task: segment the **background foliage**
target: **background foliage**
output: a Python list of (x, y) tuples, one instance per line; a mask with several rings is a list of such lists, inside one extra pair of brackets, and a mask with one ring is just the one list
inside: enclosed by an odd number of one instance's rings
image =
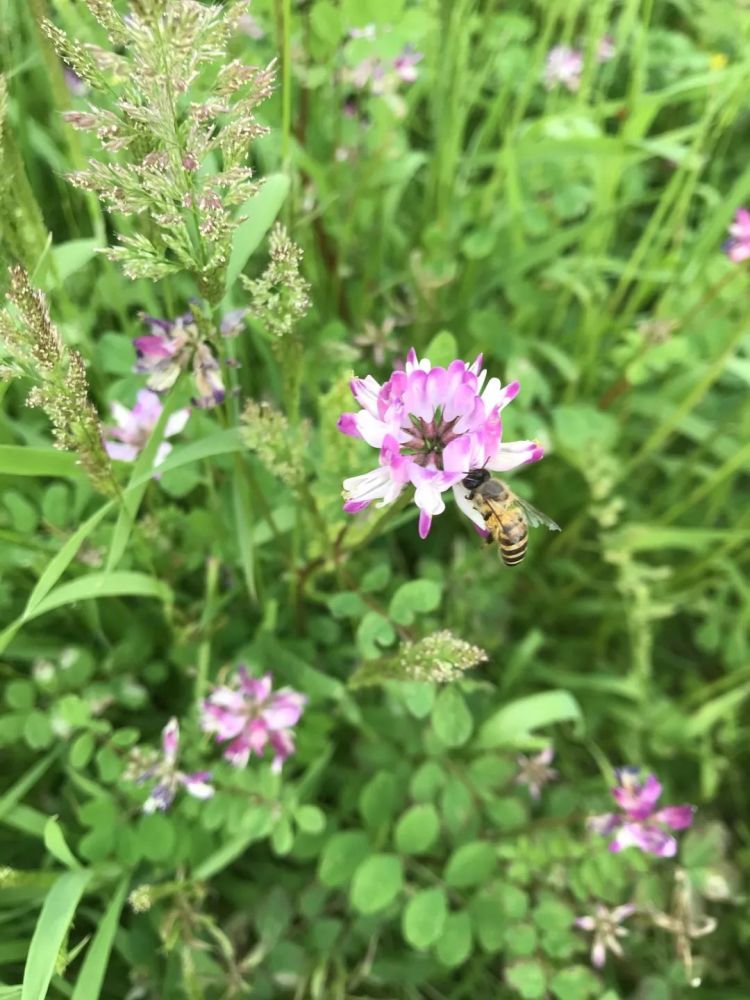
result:
[[(253, 145), (256, 173), (269, 179), (235, 235), (233, 273), (257, 278), (267, 263), (264, 236), (278, 213), (302, 248), (312, 304), (296, 339), (280, 344), (256, 315), (237, 341), (235, 413), (244, 399), (275, 402), (291, 423), (285, 452), (303, 464), (302, 478), (276, 477), (284, 451), (251, 450), (210, 411), (195, 411), (158, 482), (136, 465), (144, 498), (136, 525), (96, 495), (72, 456), (53, 450), (45, 416), (24, 407), (26, 386), (3, 383), (0, 422), (0, 580), (3, 790), (0, 799), (1, 997), (256, 998), (678, 998), (691, 991), (674, 933), (634, 917), (624, 957), (597, 973), (588, 966), (589, 939), (570, 924), (600, 901), (669, 911), (676, 865), (630, 852), (615, 856), (583, 833), (586, 814), (606, 809), (612, 766), (628, 761), (659, 773), (672, 800), (696, 803), (699, 820), (682, 841), (679, 864), (691, 884), (691, 905), (718, 918), (718, 930), (699, 942), (703, 997), (741, 1000), (750, 982), (740, 871), (748, 867), (747, 699), (750, 694), (747, 467), (750, 450), (748, 272), (720, 252), (734, 210), (750, 197), (747, 148), (750, 10), (736, 0), (515, 0), (256, 1), (262, 39), (237, 33), (231, 50), (253, 64), (280, 56), (279, 86), (258, 113), (272, 131)], [(0, 59), (5, 80), (0, 179), (0, 259), (23, 263), (45, 293), (65, 341), (84, 355), (94, 398), (106, 422), (111, 401), (131, 403), (144, 378), (132, 372), (141, 311), (174, 318), (200, 290), (187, 274), (131, 281), (96, 251), (133, 227), (65, 181), (97, 148), (65, 123), (60, 112), (87, 102), (69, 91), (58, 58), (38, 27), (44, 14), (84, 42), (100, 38), (91, 15), (71, 0), (2, 0)], [(351, 519), (340, 511), (341, 479), (368, 469), (367, 448), (335, 431), (352, 371), (384, 377), (412, 345), (438, 363), (483, 352), (491, 374), (522, 381), (522, 393), (507, 414), (505, 436), (540, 438), (548, 456), (512, 482), (564, 527), (559, 537), (534, 534), (524, 567), (507, 571), (451, 507), (420, 542), (414, 508)], [(193, 711), (209, 682), (243, 659), (310, 698), (283, 781), (259, 763), (238, 774), (218, 765), (218, 792), (208, 804), (181, 797), (169, 813), (145, 816), (123, 774), (130, 747), (156, 742), (168, 717), (181, 717), (187, 757), (203, 746)], [(486, 651), (488, 659), (450, 685), (403, 678), (404, 646), (444, 629)], [(391, 60), (408, 44), (424, 54), (417, 80), (390, 98), (353, 89), (346, 72), (369, 56)], [(536, 805), (516, 782), (516, 755), (555, 741), (560, 778)], [(546, 51), (560, 43), (581, 45), (585, 66), (578, 92), (542, 86)], [(614, 39), (616, 57), (600, 66), (592, 56), (606, 32)], [(230, 282), (223, 310), (247, 304), (244, 287)], [(350, 36), (373, 23), (375, 38)]]

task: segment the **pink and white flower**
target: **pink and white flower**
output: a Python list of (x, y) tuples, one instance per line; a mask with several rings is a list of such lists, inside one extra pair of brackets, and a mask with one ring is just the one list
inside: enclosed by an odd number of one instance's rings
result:
[(518, 755), (517, 762), (519, 770), (515, 780), (519, 784), (527, 785), (531, 797), (536, 801), (540, 799), (542, 788), (548, 783), (558, 778), (558, 771), (550, 766), (555, 756), (554, 748), (550, 745), (534, 756)]
[(420, 360), (411, 348), (403, 370), (396, 370), (383, 386), (373, 376), (352, 379), (351, 390), (361, 409), (356, 413), (348, 412), (341, 415), (337, 426), (342, 433), (365, 440), (372, 447), (379, 449), (379, 466), (367, 473), (344, 480), (344, 510), (355, 514), (376, 501), (379, 508), (395, 501), (408, 484), (415, 488), (414, 500), (420, 511), (419, 534), (423, 539), (428, 535), (433, 517), (446, 509), (442, 494), (451, 488), (458, 506), (482, 532), (485, 523), (469, 501), (462, 481), (470, 470), (483, 467), (493, 471), (506, 472), (543, 457), (543, 448), (535, 441), (502, 442), (501, 410), (517, 395), (521, 385), (514, 381), (503, 387), (497, 378), (486, 379), (481, 355), (470, 365), (457, 359), (445, 367), (432, 365), (428, 359)]
[[(116, 424), (105, 429), (105, 448), (110, 457), (117, 460), (130, 462), (135, 460), (148, 441), (163, 412), (163, 406), (157, 395), (147, 389), (143, 389), (138, 392), (135, 406), (130, 410), (119, 402), (114, 402), (111, 407)], [(190, 410), (186, 408), (177, 411), (168, 418), (164, 431), (164, 438), (172, 437), (183, 430), (190, 416)], [(172, 445), (166, 441), (162, 441), (157, 451), (155, 465), (161, 464), (172, 449)]]
[(662, 785), (652, 773), (641, 783), (639, 768), (628, 767), (617, 770), (618, 785), (611, 792), (621, 810), (588, 818), (587, 825), (590, 830), (601, 835), (615, 834), (609, 845), (610, 851), (617, 853), (629, 847), (638, 847), (641, 851), (660, 857), (673, 857), (677, 852), (677, 842), (670, 832), (685, 829), (691, 826), (695, 810), (692, 805), (667, 806), (657, 810), (656, 805), (662, 793)]
[(192, 314), (189, 311), (172, 322), (147, 315), (142, 316), (150, 328), (151, 333), (134, 339), (133, 344), (138, 355), (134, 371), (148, 375), (147, 385), (149, 389), (159, 392), (167, 390), (174, 385), (181, 372), (191, 365), (198, 394), (193, 400), (195, 407), (208, 408), (219, 405), (225, 399), (225, 389), (221, 374), (219, 363), (207, 341), (203, 339)]
[(172, 803), (179, 788), (184, 787), (188, 794), (202, 801), (211, 798), (215, 791), (210, 782), (212, 776), (210, 772), (202, 771), (187, 774), (177, 769), (180, 740), (179, 722), (173, 717), (162, 730), (162, 757), (157, 759), (154, 750), (149, 751), (151, 760), (145, 768), (140, 763), (144, 758), (142, 752), (135, 752), (135, 759), (126, 773), (126, 778), (140, 784), (156, 778), (156, 782), (142, 808), (144, 813), (148, 814), (158, 811), (166, 811)]
[(272, 691), (272, 679), (270, 673), (258, 678), (253, 678), (243, 664), (237, 669), (237, 682), (232, 686), (217, 686), (202, 705), (202, 727), (205, 732), (216, 734), (216, 741), (225, 743), (224, 758), (235, 767), (245, 767), (251, 754), (262, 755), (268, 745), (273, 753), (272, 771), (279, 772), (284, 762), (295, 750), (293, 728), (299, 720), (307, 700), (305, 696), (289, 688)]
[(418, 77), (417, 65), (423, 60), (423, 54), (417, 51), (410, 45), (406, 45), (400, 54), (393, 60), (393, 69), (400, 80), (404, 83), (412, 83), (416, 81)]
[(729, 259), (736, 263), (742, 262), (750, 258), (750, 211), (742, 206), (737, 211), (733, 222), (729, 228), (729, 238), (724, 247)]
[(550, 49), (547, 55), (545, 71), (545, 86), (549, 91), (559, 84), (572, 92), (579, 90), (581, 76), (583, 69), (583, 56), (581, 51), (566, 45), (558, 45)]

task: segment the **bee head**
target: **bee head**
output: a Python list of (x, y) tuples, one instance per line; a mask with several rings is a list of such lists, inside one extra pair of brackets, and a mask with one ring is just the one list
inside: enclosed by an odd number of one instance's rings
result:
[(462, 481), (463, 485), (468, 489), (472, 490), (476, 489), (490, 478), (490, 472), (485, 468), (477, 468), (469, 471)]

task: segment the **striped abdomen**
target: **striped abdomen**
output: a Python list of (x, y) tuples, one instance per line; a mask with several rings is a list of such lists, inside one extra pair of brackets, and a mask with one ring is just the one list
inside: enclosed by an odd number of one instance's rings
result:
[(526, 553), (528, 540), (528, 532), (524, 524), (523, 535), (519, 538), (516, 532), (511, 535), (503, 534), (500, 543), (500, 552), (503, 562), (508, 566), (514, 566), (519, 564), (524, 558)]

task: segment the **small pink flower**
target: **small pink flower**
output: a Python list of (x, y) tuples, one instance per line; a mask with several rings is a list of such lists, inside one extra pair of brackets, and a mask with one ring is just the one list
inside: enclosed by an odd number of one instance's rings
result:
[(239, 16), (237, 23), (238, 30), (253, 40), (262, 40), (265, 36), (265, 32), (260, 22), (252, 14), (246, 13)]
[(269, 673), (260, 678), (252, 678), (244, 665), (237, 669), (237, 682), (232, 686), (219, 686), (213, 690), (202, 706), (202, 728), (206, 732), (215, 734), (217, 741), (225, 743), (224, 758), (237, 767), (244, 767), (253, 753), (261, 756), (269, 745), (273, 752), (272, 771), (278, 772), (287, 758), (294, 752), (295, 746), (292, 730), (299, 720), (307, 700), (304, 695), (289, 688), (272, 692), (272, 677)]
[(150, 751), (150, 763), (146, 766), (142, 766), (137, 762), (144, 759), (142, 754), (136, 754), (137, 760), (126, 772), (126, 777), (139, 785), (153, 779), (157, 780), (142, 808), (144, 813), (148, 814), (158, 811), (166, 811), (172, 803), (179, 788), (184, 787), (188, 794), (203, 801), (213, 796), (215, 790), (210, 783), (212, 777), (210, 772), (202, 771), (187, 774), (177, 770), (177, 760), (180, 742), (179, 724), (176, 718), (171, 718), (162, 731), (162, 756), (159, 760), (154, 752)]
[(621, 926), (621, 922), (631, 916), (636, 910), (635, 904), (628, 903), (611, 910), (601, 904), (597, 904), (594, 914), (576, 918), (574, 922), (575, 926), (594, 935), (592, 944), (591, 957), (592, 964), (597, 968), (602, 968), (605, 963), (607, 950), (622, 958), (623, 951), (618, 939), (627, 936), (628, 931)]
[(396, 74), (403, 83), (413, 83), (418, 78), (417, 65), (423, 58), (423, 54), (417, 51), (411, 46), (407, 45), (400, 54), (393, 62), (393, 67)]
[(545, 71), (545, 86), (549, 91), (559, 84), (572, 92), (578, 91), (580, 84), (580, 79), (583, 68), (583, 57), (581, 52), (566, 45), (559, 45), (554, 47), (548, 52)]
[(502, 388), (498, 378), (487, 380), (480, 355), (470, 366), (458, 359), (445, 366), (432, 367), (428, 359), (419, 360), (411, 348), (403, 370), (396, 370), (383, 386), (371, 376), (352, 379), (351, 390), (362, 410), (342, 414), (337, 425), (342, 433), (365, 440), (372, 447), (379, 449), (379, 465), (370, 472), (344, 480), (344, 511), (357, 513), (376, 501), (380, 507), (394, 502), (408, 484), (415, 488), (414, 501), (420, 510), (419, 533), (423, 539), (428, 535), (433, 517), (446, 509), (442, 494), (451, 488), (457, 505), (483, 531), (485, 523), (469, 501), (462, 481), (469, 471), (483, 466), (494, 471), (509, 471), (543, 456), (543, 448), (533, 440), (502, 443), (501, 411), (517, 394), (521, 386), (515, 381)]
[(142, 316), (151, 329), (151, 333), (134, 339), (133, 343), (137, 353), (136, 372), (148, 375), (147, 387), (157, 392), (165, 391), (175, 384), (179, 375), (191, 365), (198, 394), (193, 400), (195, 407), (209, 408), (220, 404), (224, 400), (225, 390), (218, 362), (206, 340), (202, 338), (192, 313), (188, 312), (172, 322), (147, 315)]
[(750, 258), (750, 211), (743, 207), (737, 210), (734, 221), (729, 228), (730, 237), (724, 248), (730, 260), (736, 263), (742, 262)]
[[(116, 424), (105, 429), (106, 436), (104, 443), (107, 452), (111, 458), (122, 461), (134, 461), (146, 444), (163, 411), (163, 407), (157, 395), (147, 389), (138, 391), (136, 403), (131, 411), (117, 401), (111, 407)], [(185, 426), (190, 415), (190, 410), (186, 408), (176, 411), (167, 421), (164, 432), (164, 437), (171, 437), (181, 432)], [(168, 442), (162, 441), (157, 451), (155, 465), (161, 464), (172, 449)]]
[(655, 775), (649, 774), (644, 782), (639, 781), (640, 770), (636, 768), (621, 768), (616, 772), (619, 784), (611, 791), (621, 811), (590, 817), (586, 825), (593, 832), (603, 835), (615, 834), (609, 845), (609, 850), (616, 853), (632, 846), (659, 857), (673, 857), (677, 851), (677, 840), (667, 831), (687, 829), (692, 823), (695, 809), (692, 805), (667, 806), (657, 810), (656, 805), (662, 793), (662, 787)]

